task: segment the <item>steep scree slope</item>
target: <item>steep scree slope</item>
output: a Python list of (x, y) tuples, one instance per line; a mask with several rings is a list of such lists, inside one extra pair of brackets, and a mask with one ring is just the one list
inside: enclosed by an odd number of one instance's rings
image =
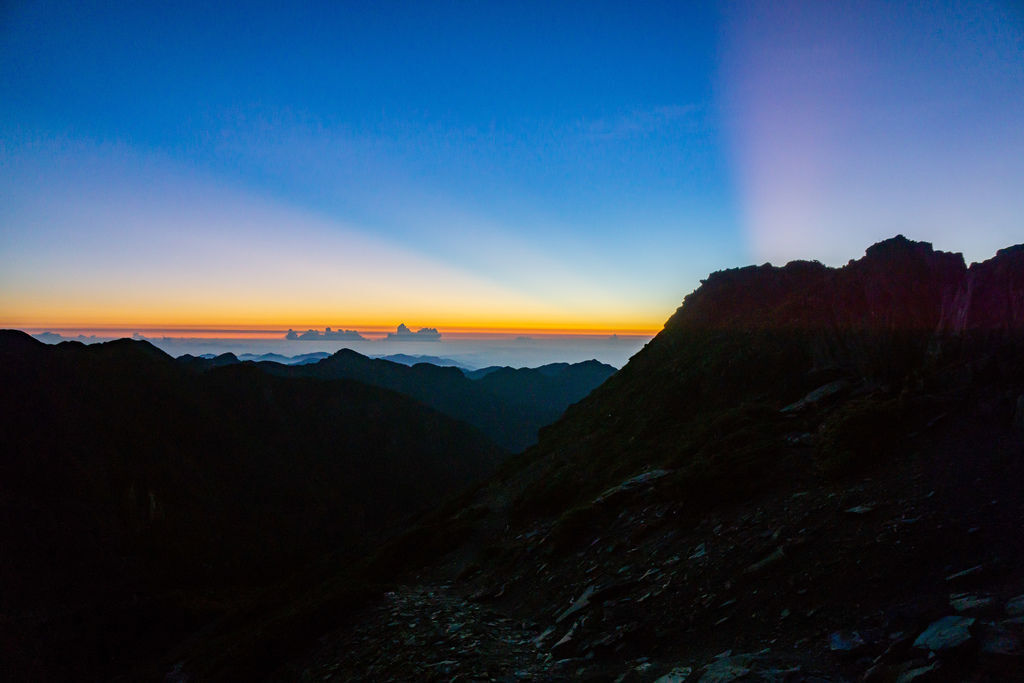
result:
[(283, 676), (310, 680), (483, 679), (718, 681), (745, 680), (1015, 680), (1024, 668), (1024, 493), (1024, 247), (1013, 247), (967, 269), (960, 257), (899, 237), (870, 247), (863, 258), (835, 270), (808, 261), (716, 272), (689, 296), (659, 334), (619, 372), (542, 433), (538, 445), (512, 460), (458, 512), (440, 511), (423, 528), (460, 528), (465, 541), (454, 552), (422, 553), (382, 599), (284, 670)]

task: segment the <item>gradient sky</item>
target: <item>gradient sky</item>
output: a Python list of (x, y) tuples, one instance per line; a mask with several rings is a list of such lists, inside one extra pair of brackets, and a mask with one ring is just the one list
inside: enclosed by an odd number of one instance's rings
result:
[(13, 2), (0, 4), (0, 326), (172, 325), (395, 326), (656, 330), (707, 272), (727, 267), (805, 257), (836, 265), (860, 256), (869, 244), (898, 232), (979, 261), (1024, 238), (1024, 15), (1020, 3), (862, 2), (613, 3), (337, 2), (290, 7), (290, 3)]

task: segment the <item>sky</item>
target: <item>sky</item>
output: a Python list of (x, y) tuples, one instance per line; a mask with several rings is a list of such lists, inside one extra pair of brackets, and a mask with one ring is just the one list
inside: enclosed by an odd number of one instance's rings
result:
[(801, 258), (841, 265), (874, 242), (900, 233), (979, 262), (1024, 239), (1024, 11), (1020, 2), (507, 2), (154, 3), (14, 2), (0, 4), (0, 326), (28, 329), (393, 328), (399, 323), (456, 330), (653, 334), (708, 273), (724, 268)]

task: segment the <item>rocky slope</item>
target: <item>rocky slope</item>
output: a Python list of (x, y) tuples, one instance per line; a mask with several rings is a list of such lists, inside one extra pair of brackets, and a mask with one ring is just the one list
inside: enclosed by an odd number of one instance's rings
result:
[(869, 248), (863, 258), (837, 270), (806, 262), (716, 272), (686, 299), (662, 332), (619, 372), (542, 433), (539, 444), (506, 464), (498, 476), (469, 499), (424, 521), (421, 530), (458, 529), (458, 543), (415, 544), (416, 552), (382, 584), (380, 595), (279, 670), (278, 677), (312, 680), (625, 680), (648, 681), (815, 680), (1017, 680), (1024, 669), (1024, 492), (1024, 246), (1001, 250), (993, 259), (967, 268), (961, 257), (897, 237)]

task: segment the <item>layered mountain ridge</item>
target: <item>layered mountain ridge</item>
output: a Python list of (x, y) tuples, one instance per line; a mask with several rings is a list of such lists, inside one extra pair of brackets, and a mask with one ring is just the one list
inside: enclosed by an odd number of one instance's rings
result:
[(581, 399), (616, 371), (612, 366), (594, 361), (571, 364), (553, 364), (539, 368), (499, 368), (480, 376), (465, 373), (458, 367), (419, 363), (410, 366), (382, 359), (372, 359), (349, 349), (343, 349), (315, 363), (300, 365), (258, 364), (263, 371), (280, 376), (353, 380), (405, 394), (438, 411), (463, 421), (479, 429), (500, 446), (512, 452), (518, 452), (535, 443), (539, 429), (557, 419), (567, 406)]

